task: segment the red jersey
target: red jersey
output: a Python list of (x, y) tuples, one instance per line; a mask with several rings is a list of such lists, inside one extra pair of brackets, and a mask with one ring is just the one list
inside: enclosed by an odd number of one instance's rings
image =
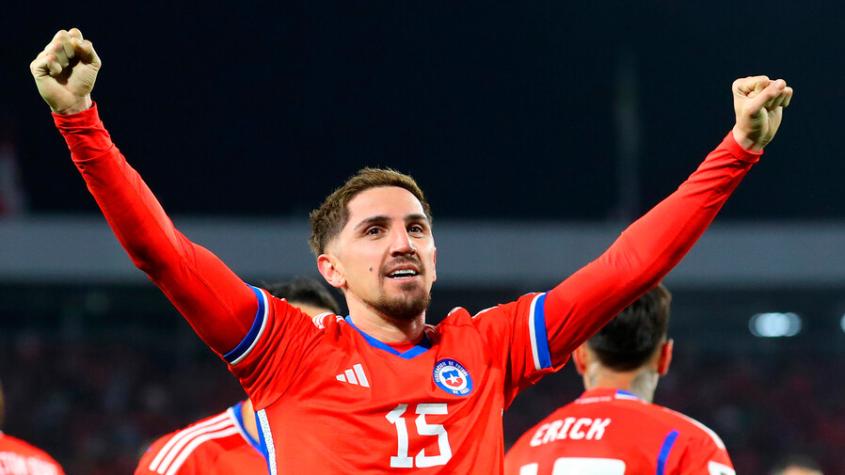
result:
[(246, 475), (263, 475), (267, 473), (267, 464), (259, 441), (251, 437), (244, 427), (241, 412), (241, 402), (219, 414), (203, 419), (183, 429), (161, 437), (151, 444), (140, 460), (134, 475), (196, 475), (215, 474), (226, 475), (235, 473)]
[(507, 453), (505, 463), (505, 475), (633, 475), (646, 474), (669, 475), (736, 475), (721, 438), (700, 422), (661, 406), (649, 403), (626, 391), (604, 388), (598, 388), (586, 392), (575, 401), (559, 409), (524, 434)]
[(79, 114), (53, 116), (87, 185), (115, 233), (137, 267), (144, 270), (174, 304), (206, 344), (228, 363), (255, 405), (271, 475), (278, 473), (500, 473), (504, 464), (502, 413), (521, 390), (564, 364), (572, 350), (657, 282), (678, 262), (704, 230), (758, 157), (740, 148), (730, 134), (678, 190), (626, 230), (604, 254), (547, 292), (528, 295), (474, 316), (464, 309), (455, 309), (439, 326), (427, 328), (423, 342), (401, 353), (355, 328), (355, 316), (310, 318), (291, 305), (241, 281), (219, 258), (178, 232), (146, 185), (115, 147), (98, 116), (96, 106)]
[(0, 433), (0, 475), (65, 475), (62, 467), (51, 457), (45, 452), (19, 439)]

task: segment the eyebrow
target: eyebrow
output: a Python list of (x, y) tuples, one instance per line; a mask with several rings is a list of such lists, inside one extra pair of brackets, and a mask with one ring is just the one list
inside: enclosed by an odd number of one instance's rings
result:
[[(383, 215), (377, 215), (365, 219), (358, 223), (354, 228), (356, 231), (374, 225), (384, 225), (390, 221), (390, 217)], [(427, 222), (428, 220), (427, 216), (423, 214), (415, 213), (413, 214), (406, 215), (404, 219), (406, 223), (413, 222), (418, 222), (422, 221)]]
[(406, 216), (405, 218), (405, 222), (416, 222), (423, 221), (428, 222), (428, 218), (426, 215), (422, 214), (414, 213), (416, 214), (411, 214)]

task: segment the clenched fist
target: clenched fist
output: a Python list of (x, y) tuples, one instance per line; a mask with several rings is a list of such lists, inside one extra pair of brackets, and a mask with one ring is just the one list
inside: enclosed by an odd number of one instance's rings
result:
[(772, 80), (765, 76), (755, 76), (737, 79), (733, 84), (732, 88), (736, 118), (736, 124), (733, 129), (734, 139), (745, 149), (758, 151), (763, 149), (774, 137), (782, 121), (783, 109), (790, 104), (793, 93), (793, 89), (782, 79)]
[(54, 112), (61, 114), (72, 114), (90, 108), (92, 104), (91, 95), (101, 63), (90, 41), (84, 39), (79, 29), (73, 27), (70, 31), (60, 30), (29, 66), (40, 94)]

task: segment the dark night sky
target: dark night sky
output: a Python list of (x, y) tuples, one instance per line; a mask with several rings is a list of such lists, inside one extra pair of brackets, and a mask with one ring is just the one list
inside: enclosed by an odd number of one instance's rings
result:
[(845, 94), (841, 36), (845, 4), (807, 2), (792, 8), (792, 2), (682, 2), (648, 0), (641, 2), (527, 2), (515, 5), (492, 2), (276, 2), (265, 4), (208, 1), (175, 5), (165, 2), (95, 4), (72, 3), (4, 6), (1, 85), (6, 92), (0, 115), (13, 124), (30, 205), (34, 212), (95, 212), (28, 74), (28, 63), (58, 29), (76, 25), (93, 41), (104, 63), (94, 95), (114, 139), (171, 212), (258, 216), (303, 215), (344, 178), (366, 164), (391, 166), (414, 174), (429, 194), (437, 217), (576, 219), (607, 219), (619, 203), (614, 122), (619, 58), (629, 58), (635, 69), (641, 130), (639, 211), (673, 190), (733, 124), (730, 84), (735, 77), (763, 73), (788, 79), (797, 93), (777, 140), (724, 212), (728, 219), (845, 219), (845, 202), (840, 192), (845, 169), (838, 145)]

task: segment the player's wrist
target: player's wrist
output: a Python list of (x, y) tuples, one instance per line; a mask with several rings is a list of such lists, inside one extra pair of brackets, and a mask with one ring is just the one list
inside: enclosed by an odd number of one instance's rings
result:
[(83, 97), (78, 101), (70, 105), (63, 107), (57, 108), (53, 108), (53, 112), (60, 115), (69, 115), (76, 114), (91, 108), (93, 104), (90, 94)]
[(734, 139), (739, 146), (745, 150), (751, 152), (759, 152), (763, 149), (763, 145), (752, 139), (747, 132), (740, 128), (737, 123), (732, 130), (732, 132)]

